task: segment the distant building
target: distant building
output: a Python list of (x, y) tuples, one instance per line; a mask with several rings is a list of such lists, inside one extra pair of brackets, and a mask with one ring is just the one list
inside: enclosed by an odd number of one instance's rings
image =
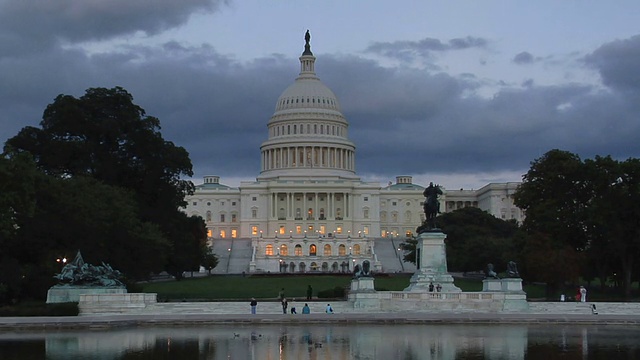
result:
[[(205, 176), (203, 184), (197, 185), (195, 194), (187, 198), (186, 214), (204, 217), (210, 240), (252, 238), (252, 254), (248, 269), (253, 272), (351, 272), (355, 263), (370, 259), (376, 271), (381, 268), (375, 253), (373, 238), (410, 236), (424, 219), (423, 207), (423, 186), (412, 183), (412, 176), (396, 176), (396, 182), (383, 186), (376, 182), (362, 182), (355, 172), (355, 145), (348, 139), (348, 123), (341, 112), (338, 100), (332, 91), (319, 80), (314, 69), (316, 59), (307, 43), (300, 59), (301, 70), (294, 83), (287, 88), (277, 100), (275, 111), (268, 123), (268, 138), (261, 146), (261, 171), (255, 182), (242, 182), (237, 189), (221, 184), (219, 176)], [(499, 218), (522, 220), (522, 212), (513, 204), (512, 195), (520, 183), (491, 183), (478, 190), (443, 190), (444, 194), (440, 199), (442, 212), (449, 212), (463, 207), (474, 206), (486, 211)]]

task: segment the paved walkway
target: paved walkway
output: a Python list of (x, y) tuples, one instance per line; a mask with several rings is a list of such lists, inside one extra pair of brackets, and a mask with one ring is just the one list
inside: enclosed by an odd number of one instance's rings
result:
[[(0, 317), (0, 331), (74, 329), (100, 329), (114, 327), (145, 326), (194, 326), (220, 324), (293, 324), (316, 323), (351, 324), (391, 324), (395, 323), (410, 324), (461, 324), (466, 323), (489, 324), (539, 324), (543, 323), (558, 324), (576, 323), (585, 324), (605, 324), (640, 325), (640, 303), (595, 303), (600, 311), (597, 315), (591, 313), (590, 303), (530, 303), (530, 310), (525, 313), (440, 312), (358, 312), (348, 308), (349, 302), (331, 302), (336, 314), (323, 314), (325, 303), (317, 302), (310, 303), (313, 313), (309, 315), (295, 314), (282, 314), (275, 302), (259, 303), (257, 315), (248, 314), (249, 306), (244, 301), (226, 306), (216, 306), (217, 312), (198, 313), (195, 309), (185, 312), (178, 312), (170, 314), (143, 314), (121, 315), (116, 314), (66, 317)], [(181, 303), (175, 303), (179, 308)]]

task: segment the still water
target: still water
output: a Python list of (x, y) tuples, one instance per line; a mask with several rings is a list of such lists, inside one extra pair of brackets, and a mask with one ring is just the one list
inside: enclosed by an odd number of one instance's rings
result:
[(131, 328), (103, 330), (35, 332), (0, 332), (0, 360), (57, 359), (65, 360), (96, 359), (237, 359), (242, 360), (265, 359), (324, 359), (541, 359), (640, 359), (640, 327), (605, 325), (594, 326), (572, 325), (314, 325), (258, 325), (158, 328)]

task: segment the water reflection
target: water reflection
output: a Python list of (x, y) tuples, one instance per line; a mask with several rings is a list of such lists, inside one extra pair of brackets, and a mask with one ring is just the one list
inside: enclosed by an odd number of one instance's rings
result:
[(27, 359), (266, 359), (428, 359), (552, 359), (560, 357), (564, 359), (595, 359), (640, 358), (640, 349), (637, 344), (640, 337), (640, 328), (632, 326), (526, 325), (328, 325), (255, 325), (234, 326), (112, 329), (105, 331), (22, 333), (0, 332), (0, 360)]

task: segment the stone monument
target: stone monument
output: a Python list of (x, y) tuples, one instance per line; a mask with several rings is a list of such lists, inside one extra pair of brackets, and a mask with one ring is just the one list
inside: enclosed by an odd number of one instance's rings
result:
[(120, 280), (122, 276), (120, 272), (113, 269), (110, 265), (103, 263), (99, 266), (95, 266), (90, 264), (85, 263), (79, 250), (73, 261), (65, 265), (60, 273), (54, 276), (59, 282), (49, 289), (47, 295), (47, 303), (78, 302), (81, 294), (123, 294), (127, 292), (125, 285)]
[(410, 285), (403, 291), (408, 292), (428, 292), (430, 284), (439, 284), (442, 292), (461, 292), (461, 289), (455, 286), (453, 282), (453, 277), (448, 273), (446, 255), (446, 247), (444, 242), (446, 235), (437, 227), (436, 218), (439, 213), (439, 205), (438, 196), (443, 193), (439, 186), (430, 183), (423, 193), (426, 198), (424, 205), (425, 217), (423, 224), (416, 229), (418, 236), (416, 247), (416, 264), (417, 270), (411, 278)]

